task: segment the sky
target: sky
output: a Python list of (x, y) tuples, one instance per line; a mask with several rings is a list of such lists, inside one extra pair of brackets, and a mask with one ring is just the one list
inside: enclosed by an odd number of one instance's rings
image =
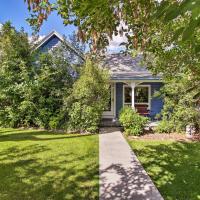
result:
[[(27, 6), (24, 2), (24, 0), (1, 0), (0, 9), (0, 23), (4, 23), (9, 20), (12, 24), (18, 30), (22, 27), (24, 28), (25, 32), (27, 32), (30, 36), (32, 32), (32, 30), (27, 21), (25, 20), (29, 17), (29, 13), (27, 7)], [(61, 35), (65, 35), (67, 36), (73, 33), (77, 29), (73, 25), (65, 26), (63, 24), (61, 17), (56, 14), (56, 12), (53, 12), (49, 17), (47, 21), (45, 21), (40, 30), (39, 35), (42, 37), (54, 30), (61, 34)], [(121, 46), (120, 48), (119, 45), (120, 43), (126, 41), (126, 37), (115, 36), (111, 42), (110, 40), (110, 44), (108, 48), (109, 51), (113, 52), (121, 50)]]
[[(24, 0), (1, 0), (0, 9), (0, 23), (4, 23), (9, 20), (10, 20), (15, 27), (19, 30), (22, 26), (30, 36), (32, 32), (31, 28), (26, 20), (29, 16), (29, 12), (28, 11), (27, 6), (24, 2)], [(63, 34), (67, 35), (72, 33), (72, 32), (77, 29), (73, 26), (64, 26), (62, 22), (62, 20), (54, 11), (49, 17), (47, 21), (45, 21), (39, 33), (41, 35), (46, 35), (52, 31), (53, 30), (55, 30), (61, 34)]]

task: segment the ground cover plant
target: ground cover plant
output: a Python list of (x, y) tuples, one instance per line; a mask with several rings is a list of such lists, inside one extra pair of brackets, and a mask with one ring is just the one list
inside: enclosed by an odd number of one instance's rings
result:
[(177, 142), (170, 140), (156, 140), (153, 141), (149, 140), (129, 140), (129, 143), (139, 159), (145, 169), (150, 176), (160, 192), (164, 199), (169, 200), (175, 200), (173, 199), (184, 200), (188, 199), (192, 200), (196, 200), (200, 199), (199, 181), (200, 179), (200, 142)]
[(51, 132), (31, 130), (7, 129), (0, 129), (0, 199), (3, 200), (35, 199), (39, 200), (50, 199), (58, 200), (65, 199), (98, 199), (98, 173), (99, 168), (98, 163), (98, 135), (94, 135), (60, 134)]

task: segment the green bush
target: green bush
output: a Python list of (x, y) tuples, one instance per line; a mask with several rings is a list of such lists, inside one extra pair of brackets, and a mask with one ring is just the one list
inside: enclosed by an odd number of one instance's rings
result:
[(82, 132), (95, 132), (98, 128), (98, 127), (101, 117), (100, 113), (95, 106), (83, 105), (82, 106), (80, 102), (74, 102), (72, 106), (69, 113), (70, 120), (69, 123), (69, 128), (72, 130), (76, 130)]
[(73, 131), (90, 132), (95, 132), (98, 128), (101, 118), (103, 112), (107, 105), (109, 98), (109, 85), (108, 72), (100, 68), (91, 61), (87, 60), (85, 65), (82, 70), (79, 78), (74, 84), (72, 92), (70, 96), (67, 100), (69, 102), (66, 104), (70, 107), (69, 112), (69, 126)]
[(157, 127), (155, 127), (154, 131), (158, 133), (170, 133), (174, 131), (175, 131), (174, 124), (172, 122), (165, 120), (161, 120), (163, 121), (160, 121)]
[(148, 121), (148, 118), (140, 115), (134, 110), (130, 107), (125, 107), (121, 110), (119, 120), (122, 126), (123, 126), (126, 133), (126, 134), (130, 135), (134, 135), (137, 136), (142, 134), (143, 132), (144, 127)]
[[(200, 126), (200, 113), (198, 109), (199, 105), (199, 101), (195, 98), (199, 98), (198, 94), (200, 90), (199, 90), (197, 86), (191, 85), (191, 83), (189, 79), (188, 80), (188, 75), (181, 74), (180, 78), (175, 78), (171, 80), (166, 81), (164, 85), (160, 91), (160, 96), (163, 98), (164, 104), (163, 108), (161, 112), (162, 118), (162, 120), (159, 125), (156, 129), (157, 132), (163, 133), (167, 133), (174, 132), (181, 133), (185, 132), (186, 128), (186, 126), (192, 124), (196, 129), (197, 132)], [(195, 81), (194, 84), (196, 84)]]

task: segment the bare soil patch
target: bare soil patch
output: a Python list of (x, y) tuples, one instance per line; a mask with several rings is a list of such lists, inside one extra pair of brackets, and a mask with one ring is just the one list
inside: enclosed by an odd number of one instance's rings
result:
[(165, 140), (180, 141), (184, 142), (195, 141), (200, 141), (200, 134), (196, 134), (191, 138), (189, 138), (185, 135), (187, 134), (175, 133), (169, 133), (171, 134), (165, 133), (160, 134), (158, 133), (150, 133), (148, 132), (143, 135), (139, 136), (129, 136), (127, 137), (131, 140)]

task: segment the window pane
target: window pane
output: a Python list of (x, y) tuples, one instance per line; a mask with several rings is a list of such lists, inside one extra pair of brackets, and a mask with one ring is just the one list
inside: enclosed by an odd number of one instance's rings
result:
[(124, 101), (126, 103), (130, 103), (130, 105), (132, 100), (131, 99), (132, 94), (131, 96), (132, 91), (130, 87), (125, 87), (125, 91), (124, 96), (125, 94)]
[(148, 103), (148, 94), (149, 96), (148, 91), (148, 87), (136, 87), (135, 90), (135, 103)]
[(111, 85), (109, 88), (110, 92), (109, 101), (105, 109), (103, 110), (106, 111), (111, 111), (111, 106), (112, 96), (111, 98), (112, 94), (112, 90)]

